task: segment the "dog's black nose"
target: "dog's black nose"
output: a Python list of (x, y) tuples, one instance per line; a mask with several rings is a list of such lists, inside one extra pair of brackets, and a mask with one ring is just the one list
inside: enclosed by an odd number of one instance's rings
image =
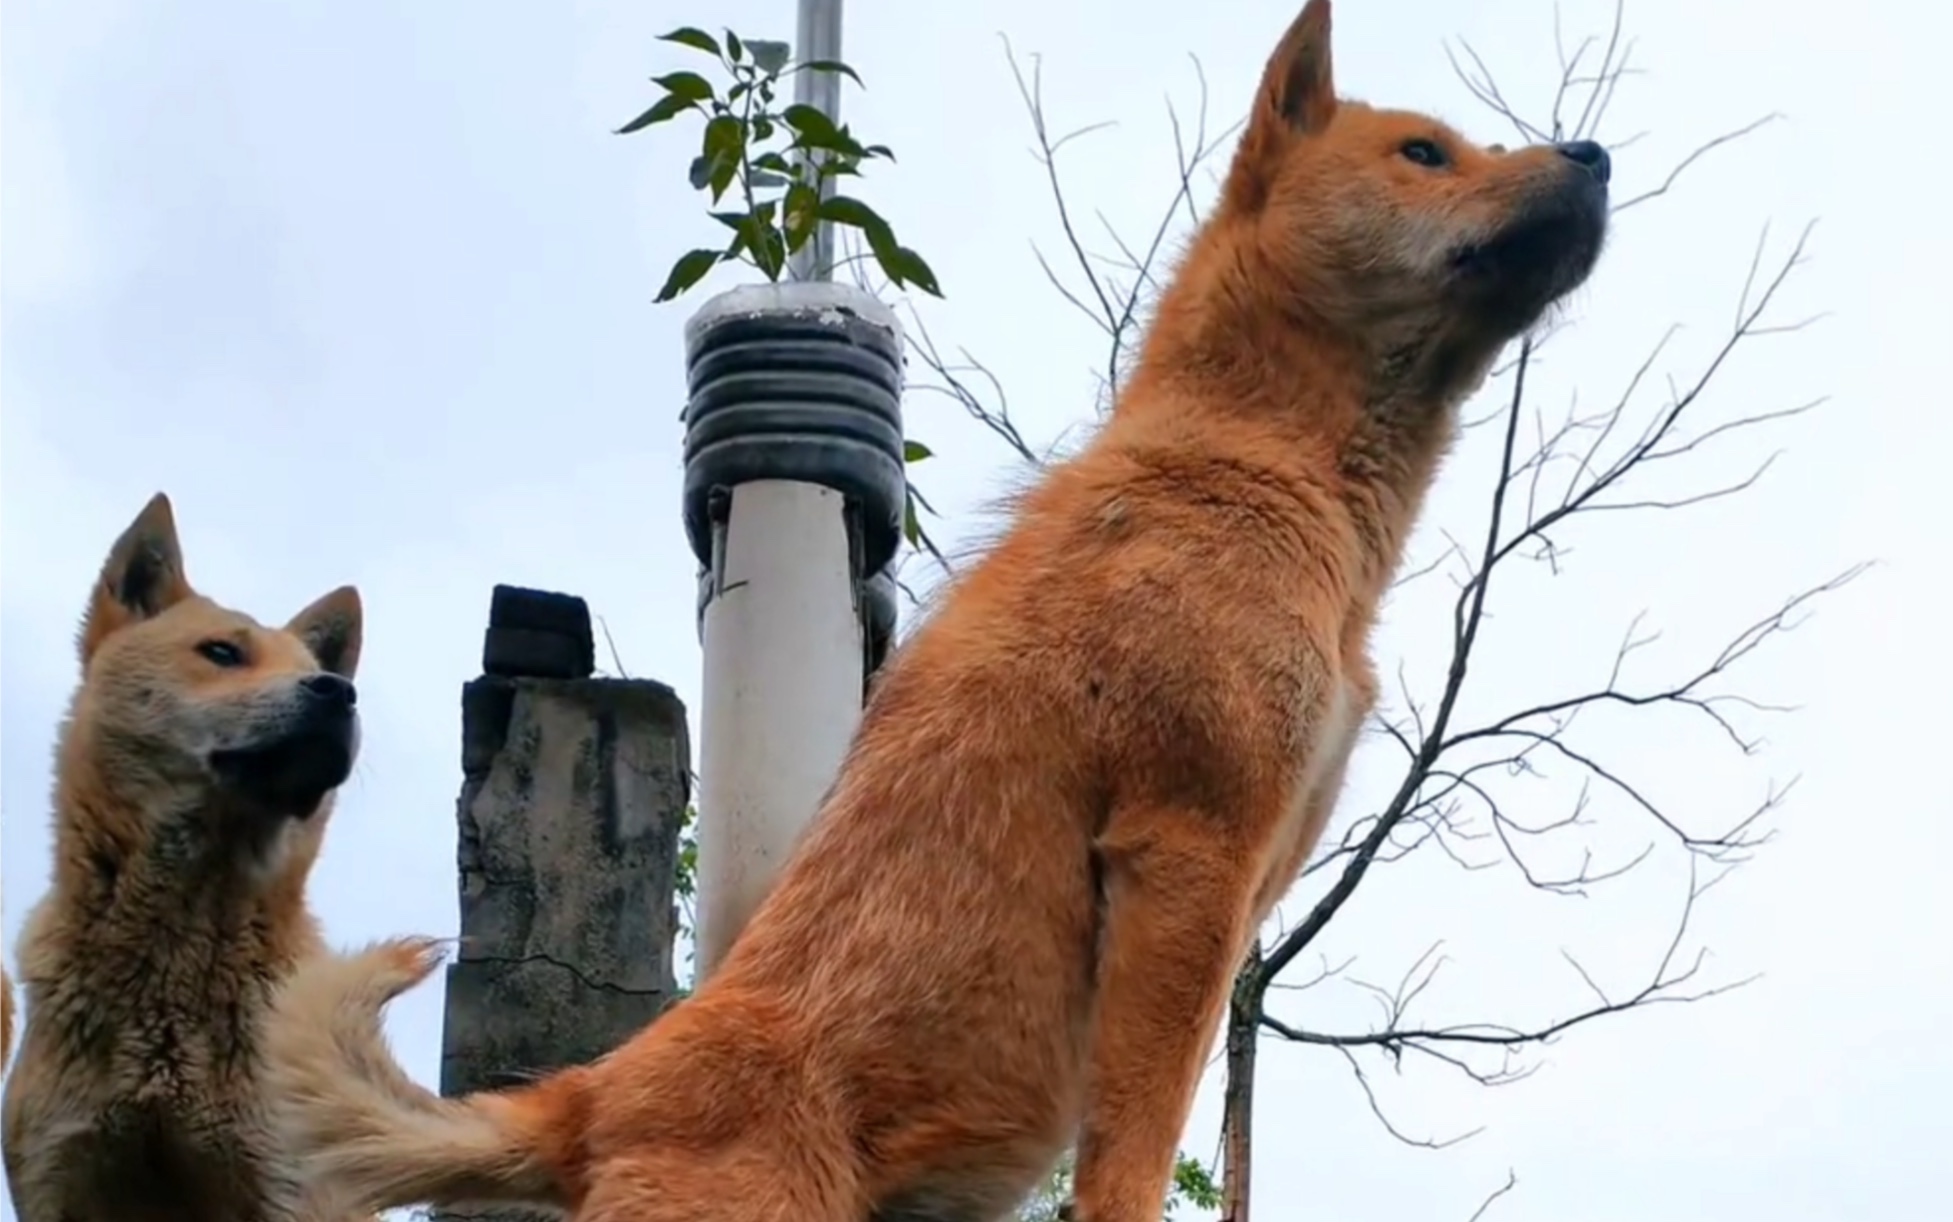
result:
[(309, 676), (300, 682), (308, 697), (325, 704), (348, 708), (356, 705), (356, 688), (350, 680), (327, 671)]
[(1555, 146), (1561, 154), (1589, 171), (1602, 184), (1608, 183), (1611, 176), (1611, 157), (1605, 148), (1597, 142), (1586, 140), (1559, 143)]

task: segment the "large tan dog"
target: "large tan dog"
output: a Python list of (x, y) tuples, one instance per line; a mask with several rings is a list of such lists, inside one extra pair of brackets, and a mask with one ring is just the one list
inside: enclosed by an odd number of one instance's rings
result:
[(795, 855), (719, 969), (695, 994), (608, 1057), (517, 1089), (445, 1101), (410, 1083), (384, 1053), (379, 1008), (432, 969), (426, 942), (404, 941), (301, 968), (279, 1000), (266, 1045), (294, 1146), (311, 1149), (310, 1169), (375, 1206), (490, 1199), (553, 1202), (584, 1222), (976, 1222), (1004, 1217), (1075, 1139), (1079, 1222), (1156, 1222), (1197, 1080), (1247, 941), (1320, 836), (1376, 685), (1366, 646), (1376, 609), (1455, 426), (1455, 411), (1505, 345), (1590, 274), (1607, 228), (1609, 158), (1590, 142), (1493, 152), (1432, 119), (1338, 100), (1332, 84), (1328, 0), (1311, 0), (1272, 54), (1221, 197), (1162, 299), (1134, 371), (1101, 434), (1024, 498), (995, 550), (964, 573), (878, 681), (842, 772)]
[(19, 1056), (5, 1090), (3, 1157), (20, 1222), (262, 1222), (276, 1173), (260, 1084), (257, 1030), (273, 987), (322, 940), (305, 902), (305, 884), (323, 835), (334, 789), (348, 776), (359, 742), (352, 677), (361, 646), (362, 604), (350, 586), (328, 593), (279, 630), (197, 595), (187, 580), (169, 501), (158, 494), (112, 547), (90, 601), (79, 639), (82, 674), (56, 754), (53, 886), (31, 914), (18, 949), (26, 1011)]

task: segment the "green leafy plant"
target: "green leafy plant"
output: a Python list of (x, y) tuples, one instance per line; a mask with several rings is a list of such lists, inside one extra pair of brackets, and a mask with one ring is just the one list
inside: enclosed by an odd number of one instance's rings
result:
[(813, 239), (819, 222), (858, 231), (883, 274), (896, 285), (942, 296), (935, 274), (920, 254), (899, 242), (889, 222), (860, 198), (832, 190), (836, 180), (860, 177), (867, 162), (895, 159), (886, 145), (861, 143), (849, 129), (811, 105), (780, 102), (782, 82), (805, 70), (834, 72), (862, 84), (856, 71), (839, 60), (790, 61), (787, 43), (743, 39), (727, 28), (723, 41), (696, 27), (682, 27), (659, 37), (710, 56), (723, 79), (719, 85), (696, 71), (676, 71), (652, 78), (664, 95), (617, 131), (626, 135), (694, 113), (704, 119), (700, 153), (689, 165), (689, 182), (709, 197), (708, 213), (732, 232), (724, 248), (696, 248), (677, 257), (656, 299), (659, 303), (680, 297), (720, 263), (740, 261), (778, 282), (792, 257)]
[[(1201, 1162), (1182, 1152), (1177, 1157), (1172, 1183), (1162, 1222), (1182, 1222), (1187, 1216), (1182, 1211), (1188, 1208), (1210, 1212), (1221, 1206), (1221, 1189)], [(1019, 1206), (1013, 1222), (1060, 1222), (1067, 1214), (1066, 1206), (1072, 1195), (1075, 1176), (1075, 1157), (1068, 1152), (1036, 1193)]]
[(1177, 1157), (1167, 1209), (1166, 1217), (1171, 1222), (1179, 1217), (1179, 1211), (1183, 1206), (1205, 1211), (1218, 1210), (1222, 1203), (1222, 1190), (1204, 1164), (1183, 1152)]
[(680, 815), (675, 862), (674, 896), (677, 902), (677, 932), (682, 934), (686, 941), (685, 961), (681, 970), (674, 973), (678, 978), (675, 999), (689, 996), (696, 976), (696, 961), (695, 940), (698, 853), (697, 830), (698, 811), (695, 804), (687, 803)]

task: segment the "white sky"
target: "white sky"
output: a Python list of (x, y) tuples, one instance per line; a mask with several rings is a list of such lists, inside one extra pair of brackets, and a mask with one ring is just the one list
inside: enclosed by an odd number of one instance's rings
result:
[[(691, 63), (653, 35), (707, 15), (752, 37), (792, 33), (790, 3), (474, 5), (7, 0), (0, 57), (4, 344), (0, 352), (0, 692), (7, 948), (47, 877), (47, 753), (73, 674), (71, 629), (105, 547), (153, 490), (174, 496), (194, 580), (223, 601), (281, 618), (339, 582), (358, 582), (370, 614), (361, 681), (367, 744), (316, 878), (315, 902), (335, 940), (452, 929), (458, 687), (477, 671), (489, 586), (502, 580), (580, 592), (606, 619), (626, 666), (698, 700), (694, 570), (678, 518), (682, 322), (697, 303), (649, 304), (670, 258), (714, 234), (681, 178), (693, 133), (606, 134), (653, 98), (647, 76)], [(1831, 395), (1828, 406), (1707, 455), (1688, 471), (1703, 488), (1780, 447), (1785, 455), (1750, 495), (1677, 514), (1615, 515), (1569, 533), (1561, 577), (1529, 567), (1503, 588), (1465, 715), (1476, 717), (1576, 691), (1602, 673), (1635, 613), (1664, 633), (1635, 673), (1669, 679), (1784, 597), (1865, 558), (1881, 564), (1740, 673), (1739, 690), (1802, 711), (1751, 725), (1769, 744), (1746, 761), (1681, 717), (1596, 717), (1584, 742), (1699, 828), (1747, 808), (1771, 780), (1802, 776), (1767, 850), (1706, 900), (1696, 927), (1713, 979), (1764, 978), (1716, 1001), (1626, 1016), (1569, 1034), (1530, 1081), (1488, 1092), (1414, 1060), (1401, 1077), (1368, 1060), (1386, 1113), (1413, 1136), (1486, 1131), (1441, 1153), (1406, 1148), (1383, 1132), (1337, 1053), (1264, 1045), (1256, 1191), (1265, 1218), (1462, 1219), (1513, 1169), (1520, 1185), (1486, 1215), (1509, 1222), (1918, 1221), (1947, 1216), (1941, 1146), (1952, 1079), (1953, 961), (1939, 867), (1953, 850), (1938, 786), (1913, 780), (1944, 745), (1953, 664), (1944, 630), (1943, 392), (1949, 258), (1936, 76), (1953, 22), (1931, 6), (1766, 7), (1733, 0), (1634, 0), (1627, 15), (1643, 74), (1624, 84), (1603, 137), (1648, 136), (1616, 153), (1619, 190), (1646, 188), (1700, 141), (1774, 110), (1786, 119), (1691, 169), (1671, 197), (1632, 212), (1536, 381), (1545, 405), (1605, 402), (1671, 321), (1684, 324), (1658, 371), (1689, 378), (1727, 327), (1758, 232), (1769, 222), (1776, 253), (1808, 219), (1821, 219), (1781, 318), (1829, 312), (1815, 329), (1742, 347), (1702, 407), (1703, 424)], [(1042, 279), (1030, 243), (1063, 253), (998, 35), (1044, 57), (1046, 101), (1056, 127), (1120, 121), (1066, 150), (1074, 206), (1137, 235), (1165, 201), (1173, 169), (1165, 96), (1191, 110), (1200, 57), (1217, 126), (1240, 114), (1291, 0), (1006, 0), (962, 6), (851, 0), (844, 53), (869, 83), (846, 97), (847, 118), (902, 159), (870, 177), (870, 195), (939, 272), (949, 301), (925, 307), (934, 336), (989, 363), (1038, 444), (1087, 419), (1103, 345)], [(1381, 872), (1321, 943), (1322, 953), (1385, 985), (1439, 939), (1450, 962), (1420, 1003), (1424, 1021), (1549, 1021), (1585, 1000), (1561, 947), (1618, 991), (1636, 987), (1669, 936), (1683, 875), (1665, 848), (1646, 871), (1584, 900), (1536, 896), (1508, 866), (1468, 876), (1433, 851)], [(1349, 95), (1439, 111), (1485, 140), (1511, 138), (1451, 77), (1443, 47), (1468, 40), (1526, 114), (1540, 115), (1557, 74), (1547, 0), (1343, 0), (1336, 15), (1339, 83)], [(911, 430), (943, 455), (917, 472), (956, 540), (1011, 472), (1009, 456), (939, 398), (911, 397)], [(1445, 623), (1441, 577), (1394, 605), (1378, 653), (1428, 691)], [(1478, 526), (1489, 451), (1470, 444), (1448, 470), (1418, 555)], [(1372, 1014), (1359, 990), (1334, 982), (1279, 1003), (1294, 1024), (1358, 1030)], [(399, 1006), (392, 1025), (409, 1065), (434, 1080), (441, 994), (432, 987)], [(1647, 821), (1614, 799), (1595, 807), (1602, 861), (1653, 840)], [(1575, 779), (1562, 767), (1547, 781), (1499, 781), (1533, 819), (1565, 810)], [(1394, 779), (1381, 743), (1354, 777), (1346, 819)], [(1567, 0), (1560, 17), (1569, 38), (1606, 28), (1609, 0)], [(1189, 1148), (1213, 1149), (1218, 1080), (1195, 1116)]]

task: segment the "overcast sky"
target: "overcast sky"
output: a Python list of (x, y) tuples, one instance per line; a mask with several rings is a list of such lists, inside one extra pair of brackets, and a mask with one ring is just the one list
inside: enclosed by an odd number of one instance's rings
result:
[[(501, 580), (578, 592), (605, 618), (628, 670), (668, 681), (698, 709), (694, 569), (678, 517), (682, 321), (698, 303), (650, 304), (670, 258), (714, 234), (682, 178), (695, 133), (607, 134), (653, 98), (646, 77), (694, 62), (653, 35), (707, 14), (749, 36), (792, 34), (788, 0), (672, 5), (9, 1), (4, 8), (4, 254), (0, 517), (6, 954), (47, 877), (49, 744), (75, 674), (71, 631), (104, 550), (154, 490), (174, 497), (193, 580), (217, 598), (278, 620), (337, 583), (357, 582), (370, 616), (360, 680), (367, 742), (315, 879), (314, 901), (335, 941), (453, 928), (459, 686), (476, 672), (490, 586)], [(1683, 326), (1630, 411), (1636, 425), (1699, 370), (1728, 328), (1759, 233), (1776, 259), (1806, 221), (1821, 220), (1778, 319), (1829, 313), (1814, 329), (1741, 347), (1701, 406), (1698, 427), (1831, 395), (1822, 410), (1725, 443), (1651, 489), (1708, 488), (1784, 451), (1758, 488), (1688, 512), (1617, 514), (1564, 532), (1559, 576), (1532, 565), (1502, 588), (1464, 715), (1479, 718), (1575, 692), (1601, 678), (1635, 614), (1664, 635), (1634, 658), (1633, 683), (1672, 681), (1784, 597), (1866, 558), (1880, 564), (1746, 664), (1731, 687), (1801, 712), (1745, 723), (1768, 743), (1747, 760), (1685, 716), (1594, 716), (1581, 743), (1691, 826), (1708, 831), (1795, 776), (1774, 844), (1706, 899), (1687, 947), (1709, 946), (1706, 982), (1763, 978), (1715, 1001), (1624, 1016), (1569, 1033), (1530, 1080), (1489, 1092), (1414, 1057), (1400, 1077), (1366, 1059), (1383, 1112), (1409, 1137), (1479, 1136), (1439, 1152), (1407, 1148), (1384, 1131), (1338, 1053), (1266, 1045), (1255, 1189), (1266, 1218), (1463, 1219), (1513, 1171), (1519, 1185), (1486, 1215), (1509, 1222), (1915, 1221), (1948, 1216), (1942, 1139), (1953, 1085), (1953, 966), (1942, 864), (1953, 851), (1941, 785), (1923, 778), (1948, 729), (1944, 486), (1947, 235), (1938, 94), (1950, 18), (1931, 6), (1763, 7), (1740, 0), (1633, 0), (1635, 64), (1602, 135), (1615, 143), (1619, 191), (1647, 190), (1701, 141), (1776, 110), (1783, 120), (1691, 167), (1668, 196), (1632, 210), (1534, 382), (1544, 408), (1607, 403), (1671, 323)], [(1203, 65), (1216, 127), (1240, 115), (1291, 0), (1005, 0), (961, 6), (850, 0), (845, 53), (869, 83), (844, 101), (862, 136), (897, 150), (868, 191), (938, 271), (949, 300), (925, 307), (935, 337), (990, 364), (1037, 445), (1089, 419), (1103, 341), (1042, 279), (1032, 245), (1059, 253), (1059, 235), (998, 35), (1041, 55), (1052, 124), (1119, 123), (1066, 149), (1074, 207), (1139, 237), (1174, 182), (1166, 97), (1192, 111)], [(1671, 934), (1686, 871), (1645, 814), (1597, 789), (1586, 839), (1603, 867), (1654, 843), (1650, 866), (1581, 900), (1536, 895), (1509, 863), (1468, 875), (1432, 848), (1378, 873), (1319, 947), (1354, 976), (1388, 985), (1439, 940), (1448, 962), (1413, 1018), (1541, 1023), (1588, 1003), (1565, 948), (1615, 995), (1640, 987)], [(1484, 140), (1512, 138), (1451, 76), (1444, 48), (1470, 42), (1523, 113), (1544, 119), (1557, 74), (1549, 0), (1342, 0), (1336, 13), (1338, 81), (1347, 95), (1438, 110)], [(910, 428), (942, 456), (918, 470), (954, 543), (1013, 472), (1011, 457), (941, 399), (915, 395)], [(1394, 602), (1377, 645), (1383, 667), (1428, 695), (1447, 629), (1444, 577), (1433, 575)], [(1481, 439), (1462, 448), (1432, 504), (1417, 558), (1480, 528), (1491, 452)], [(1354, 984), (1335, 980), (1276, 1003), (1286, 1020), (1318, 1030), (1362, 1030), (1375, 1009)], [(441, 997), (431, 987), (397, 1007), (391, 1027), (411, 1068), (435, 1080)], [(1493, 782), (1527, 819), (1565, 813), (1579, 777), (1562, 763), (1546, 779)], [(1396, 761), (1380, 739), (1352, 778), (1344, 823), (1389, 789)], [(1606, 28), (1610, 0), (1566, 0), (1559, 16), (1568, 41)], [(1219, 1078), (1204, 1092), (1187, 1144), (1212, 1152)]]

